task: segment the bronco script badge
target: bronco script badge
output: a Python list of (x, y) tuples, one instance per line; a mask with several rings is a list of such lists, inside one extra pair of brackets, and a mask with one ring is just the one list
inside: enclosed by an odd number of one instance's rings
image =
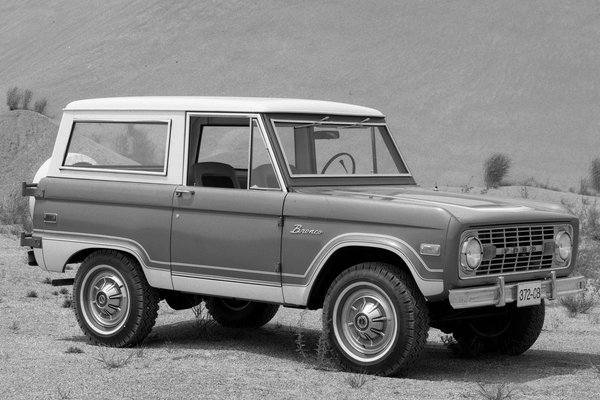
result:
[(322, 235), (324, 231), (317, 229), (311, 229), (303, 228), (303, 226), (299, 224), (296, 224), (292, 230), (289, 232), (293, 234), (315, 235)]

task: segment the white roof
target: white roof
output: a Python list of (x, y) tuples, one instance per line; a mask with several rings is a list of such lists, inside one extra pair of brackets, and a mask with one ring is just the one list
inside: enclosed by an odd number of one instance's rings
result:
[(380, 111), (371, 108), (348, 104), (327, 101), (300, 99), (277, 98), (239, 97), (161, 96), (149, 97), (125, 97), (105, 98), (81, 100), (72, 102), (66, 106), (65, 110), (136, 110), (173, 111), (222, 112), (263, 113), (302, 113), (336, 115), (350, 115), (370, 117), (385, 117)]

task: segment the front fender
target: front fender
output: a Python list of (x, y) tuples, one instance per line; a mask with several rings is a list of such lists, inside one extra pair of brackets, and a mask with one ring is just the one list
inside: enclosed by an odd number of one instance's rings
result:
[(381, 249), (389, 252), (400, 258), (409, 270), (421, 292), (426, 298), (439, 295), (444, 292), (443, 275), (443, 270), (430, 268), (417, 251), (404, 241), (392, 236), (367, 233), (346, 233), (338, 236), (330, 240), (319, 252), (311, 263), (305, 274), (301, 275), (291, 274), (283, 274), (286, 281), (294, 280), (306, 282), (295, 284), (283, 284), (283, 290), (285, 302), (290, 304), (307, 305), (311, 290), (329, 259), (339, 250), (348, 247), (365, 247)]

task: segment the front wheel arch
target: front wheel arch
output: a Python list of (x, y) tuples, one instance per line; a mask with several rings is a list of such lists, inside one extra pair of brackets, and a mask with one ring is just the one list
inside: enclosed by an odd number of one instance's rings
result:
[(360, 246), (345, 246), (337, 250), (329, 257), (320, 270), (312, 286), (308, 299), (307, 308), (314, 310), (322, 308), (327, 291), (333, 282), (341, 273), (355, 265), (366, 262), (378, 262), (393, 265), (412, 275), (409, 268), (404, 260), (397, 254), (389, 250), (376, 247)]

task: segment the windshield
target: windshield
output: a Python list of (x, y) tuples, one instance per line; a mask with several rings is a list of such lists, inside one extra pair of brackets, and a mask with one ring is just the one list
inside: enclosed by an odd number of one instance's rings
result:
[(296, 121), (274, 120), (273, 122), (278, 140), (284, 154), (291, 176), (313, 176), (317, 175), (338, 176), (406, 175), (409, 173), (397, 150), (385, 125), (379, 124), (332, 122), (324, 122), (328, 117), (321, 120), (309, 121)]

